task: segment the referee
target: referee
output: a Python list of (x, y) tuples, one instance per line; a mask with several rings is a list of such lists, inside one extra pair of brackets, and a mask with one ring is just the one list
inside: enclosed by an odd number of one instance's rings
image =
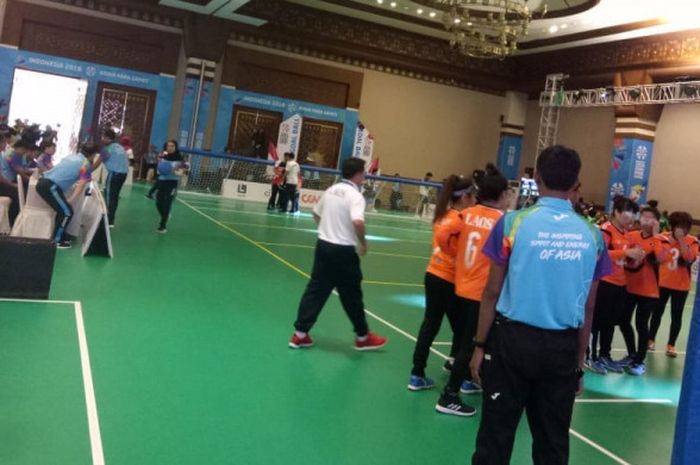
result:
[(313, 211), (314, 218), (319, 226), (319, 236), (316, 246), (312, 276), (300, 301), (295, 328), (289, 346), (294, 349), (311, 347), (313, 342), (309, 334), (333, 289), (337, 289), (343, 307), (352, 323), (356, 334), (355, 349), (363, 351), (378, 349), (386, 344), (387, 339), (376, 335), (369, 330), (365, 315), (361, 285), (362, 277), (358, 253), (363, 257), (367, 251), (364, 217), (365, 201), (359, 190), (365, 178), (365, 162), (358, 158), (350, 158), (343, 163), (342, 172), (342, 181), (328, 188)]
[(507, 214), (496, 224), (483, 251), (492, 261), (489, 279), (481, 301), (479, 323), (471, 365), (472, 375), (483, 387), (483, 412), (472, 465), (508, 465), (510, 461), (516, 430), (525, 409), (533, 439), (532, 454), (534, 465), (566, 465), (569, 461), (569, 430), (575, 397), (583, 388), (582, 367), (590, 334), (598, 279), (610, 273), (611, 263), (600, 231), (575, 213), (569, 200), (579, 187), (580, 157), (575, 151), (561, 146), (555, 146), (544, 150), (537, 159), (537, 176), (541, 197), (534, 207)]

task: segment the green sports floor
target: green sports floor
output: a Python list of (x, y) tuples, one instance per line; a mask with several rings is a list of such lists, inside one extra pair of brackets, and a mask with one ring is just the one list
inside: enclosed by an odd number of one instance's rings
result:
[[(144, 186), (124, 189), (113, 235), (115, 258), (81, 257), (78, 248), (58, 251), (50, 302), (0, 302), (0, 465), (84, 464), (133, 465), (316, 464), (469, 464), (480, 415), (468, 419), (439, 415), (433, 410), (438, 390), (415, 393), (406, 390), (414, 341), (423, 313), (422, 279), (430, 250), (430, 227), (405, 217), (369, 216), (370, 254), (363, 260), (365, 301), (372, 329), (389, 337), (389, 345), (379, 353), (358, 353), (352, 349), (353, 333), (336, 297), (332, 297), (313, 332), (316, 347), (298, 352), (287, 348), (296, 308), (311, 268), (315, 228), (309, 214), (297, 218), (265, 213), (263, 205), (182, 193), (175, 205), (167, 236), (156, 234), (157, 216), (153, 202), (144, 198)], [(637, 378), (626, 375), (586, 376), (586, 392), (576, 405), (571, 435), (571, 465), (657, 465), (669, 463), (687, 332), (687, 323), (678, 348), (683, 354), (673, 361), (658, 351), (649, 355), (647, 376)], [(441, 387), (447, 379), (440, 367), (449, 348), (450, 335), (444, 330), (437, 339), (427, 372)], [(530, 435), (523, 421), (512, 461), (513, 465), (530, 464)], [(665, 342), (669, 322), (665, 318), (659, 342)], [(479, 408), (479, 396), (465, 396), (467, 401)], [(692, 294), (685, 316), (690, 317)]]

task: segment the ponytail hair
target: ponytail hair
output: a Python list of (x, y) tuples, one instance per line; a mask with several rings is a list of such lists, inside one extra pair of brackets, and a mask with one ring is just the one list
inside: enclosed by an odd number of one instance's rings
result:
[(442, 219), (446, 214), (449, 208), (453, 202), (458, 200), (465, 195), (472, 195), (475, 191), (473, 181), (468, 178), (456, 175), (452, 175), (444, 181), (442, 190), (440, 192), (436, 205), (433, 223), (436, 223)]
[(508, 181), (494, 164), (487, 163), (485, 170), (474, 170), (472, 177), (477, 188), (477, 200), (479, 203), (488, 202), (494, 202), (499, 200), (504, 192), (508, 190)]
[(639, 213), (640, 209), (637, 203), (630, 199), (621, 195), (616, 195), (613, 200), (613, 212), (617, 211), (617, 212), (621, 213), (630, 212), (634, 214)]

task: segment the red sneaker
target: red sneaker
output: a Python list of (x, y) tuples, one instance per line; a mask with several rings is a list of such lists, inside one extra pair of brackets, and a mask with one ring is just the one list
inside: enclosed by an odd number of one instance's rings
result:
[(289, 347), (295, 349), (312, 347), (314, 344), (308, 333), (302, 338), (298, 337), (296, 333), (294, 333), (289, 343)]
[(369, 332), (366, 339), (363, 341), (356, 339), (355, 342), (355, 349), (359, 351), (367, 351), (376, 350), (386, 345), (387, 341), (387, 337), (378, 336), (372, 332)]

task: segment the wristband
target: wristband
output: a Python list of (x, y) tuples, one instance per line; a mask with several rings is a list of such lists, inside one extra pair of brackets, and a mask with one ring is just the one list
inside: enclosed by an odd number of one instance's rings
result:
[(478, 348), (484, 349), (486, 347), (486, 343), (484, 342), (479, 341), (475, 339), (473, 341), (474, 346)]

